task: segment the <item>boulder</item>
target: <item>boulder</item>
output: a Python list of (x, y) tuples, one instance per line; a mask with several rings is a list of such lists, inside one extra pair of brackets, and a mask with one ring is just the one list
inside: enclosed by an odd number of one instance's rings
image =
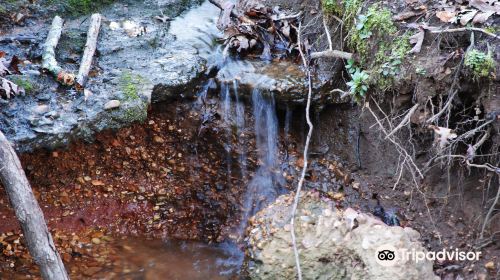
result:
[[(369, 214), (363, 214), (352, 209), (338, 210), (335, 206), (335, 202), (321, 196), (316, 192), (303, 192), (295, 220), (295, 227), (303, 279), (385, 279), (390, 280), (405, 279), (440, 279), (433, 273), (433, 262), (426, 260), (417, 262), (413, 260), (403, 258), (400, 253), (396, 253), (396, 259), (387, 263), (377, 258), (380, 251), (390, 249), (399, 252), (405, 251), (426, 252), (419, 240), (420, 234), (411, 228), (393, 227), (388, 226)], [(276, 202), (261, 211), (252, 218), (249, 230), (248, 245), (248, 265), (250, 279), (296, 279), (296, 270), (294, 254), (291, 239), (291, 227), (290, 223), (293, 194), (280, 196)]]

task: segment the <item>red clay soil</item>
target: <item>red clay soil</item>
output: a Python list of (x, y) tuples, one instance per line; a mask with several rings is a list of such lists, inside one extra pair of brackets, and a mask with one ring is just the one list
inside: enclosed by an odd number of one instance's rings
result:
[[(209, 124), (200, 131), (200, 115), (188, 104), (177, 103), (156, 109), (144, 124), (136, 124), (118, 131), (109, 131), (98, 134), (94, 143), (75, 143), (66, 150), (42, 151), (21, 155), (22, 164), (59, 247), (66, 264), (85, 259), (83, 249), (90, 245), (89, 260), (95, 261), (99, 248), (105, 241), (102, 237), (112, 240), (111, 236), (136, 236), (158, 238), (175, 238), (185, 240), (221, 241), (225, 225), (234, 224), (238, 216), (238, 204), (242, 190), (233, 186), (244, 186), (243, 182), (233, 176), (228, 183), (224, 149), (219, 129)], [(19, 227), (4, 191), (0, 187), (0, 253), (0, 279), (9, 279), (15, 275), (31, 275), (36, 271), (24, 246)], [(87, 271), (94, 264), (83, 261), (84, 265), (73, 265), (72, 277), (84, 275), (77, 270)], [(104, 267), (95, 263), (95, 267)]]

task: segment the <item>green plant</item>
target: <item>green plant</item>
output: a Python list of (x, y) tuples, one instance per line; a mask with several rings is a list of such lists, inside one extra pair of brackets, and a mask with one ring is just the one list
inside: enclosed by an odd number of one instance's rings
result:
[(358, 69), (360, 68), (355, 68), (354, 73), (351, 75), (353, 79), (346, 84), (349, 86), (349, 91), (355, 101), (359, 103), (365, 96), (369, 86), (369, 76), (365, 71)]
[(427, 73), (426, 69), (419, 67), (418, 66), (415, 70), (415, 71), (418, 75), (422, 75), (423, 76), (427, 74)]
[(375, 57), (375, 61), (372, 63), (370, 68), (377, 74), (373, 79), (376, 83), (376, 85), (379, 89), (386, 90), (393, 86), (396, 76), (400, 75), (401, 66), (411, 47), (409, 41), (410, 33), (396, 38), (388, 45), (385, 43), (380, 43)]
[(34, 86), (30, 79), (28, 78), (18, 77), (14, 77), (10, 79), (12, 82), (21, 87), (25, 90), (26, 93), (32, 93), (34, 90)]
[(375, 35), (381, 37), (395, 33), (397, 29), (393, 24), (391, 12), (385, 8), (379, 8), (377, 4), (375, 4), (369, 7), (368, 11), (364, 14), (359, 15), (356, 24), (351, 29), (351, 35), (348, 42), (349, 46), (360, 54), (362, 60), (367, 58), (369, 44), (368, 40)]
[(494, 72), (495, 66), (495, 62), (493, 58), (490, 53), (487, 54), (478, 50), (474, 49), (473, 50), (466, 52), (464, 64), (471, 72), (473, 76), (473, 79), (477, 80), (481, 78), (490, 77)]

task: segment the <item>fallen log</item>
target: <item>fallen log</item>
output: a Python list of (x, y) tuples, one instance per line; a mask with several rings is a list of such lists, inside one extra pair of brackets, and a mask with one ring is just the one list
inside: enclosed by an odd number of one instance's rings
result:
[(336, 50), (328, 50), (324, 51), (316, 52), (311, 53), (311, 59), (324, 58), (334, 58), (351, 59), (353, 55), (352, 53)]
[(0, 133), (0, 180), (4, 187), (16, 216), (22, 228), (28, 249), (35, 262), (40, 266), (40, 271), (43, 279), (49, 280), (65, 280), (69, 279), (62, 261), (56, 249), (51, 235), (48, 229), (44, 219), (43, 213), (38, 204), (23, 170), (20, 162), (14, 150), (1, 131)]
[(63, 70), (58, 64), (55, 57), (55, 50), (59, 41), (62, 32), (63, 24), (63, 19), (58, 16), (55, 16), (52, 22), (52, 24), (45, 43), (43, 46), (42, 63), (42, 67), (48, 71), (56, 77), (58, 82), (70, 86), (74, 84), (74, 75)]
[(81, 62), (78, 74), (76, 80), (77, 86), (82, 88), (85, 86), (91, 66), (96, 47), (98, 37), (101, 23), (101, 14), (94, 14), (91, 16), (91, 20), (87, 36), (87, 40)]

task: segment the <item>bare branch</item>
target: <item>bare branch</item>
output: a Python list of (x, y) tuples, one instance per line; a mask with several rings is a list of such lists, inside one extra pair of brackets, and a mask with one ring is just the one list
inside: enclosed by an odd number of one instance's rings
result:
[(311, 59), (324, 58), (334, 58), (351, 59), (353, 55), (352, 53), (336, 50), (329, 50), (325, 51), (315, 52), (311, 53)]
[(92, 61), (95, 51), (101, 23), (101, 14), (93, 14), (91, 17), (91, 21), (87, 35), (87, 41), (85, 47), (84, 53), (82, 58), (78, 74), (76, 80), (78, 86), (84, 87), (91, 67)]
[(405, 117), (396, 128), (395, 128), (384, 138), (386, 139), (391, 136), (395, 133), (400, 129), (408, 124), (409, 124), (410, 120), (411, 117), (419, 106), (419, 104), (417, 103), (410, 109), (408, 113)]
[(304, 182), (307, 169), (308, 165), (308, 157), (307, 159), (309, 145), (313, 130), (313, 125), (310, 118), (310, 109), (312, 93), (312, 80), (310, 70), (302, 50), (300, 33), (301, 29), (301, 23), (299, 23), (298, 34), (298, 45), (299, 51), (301, 55), (303, 63), (307, 73), (308, 79), (308, 95), (306, 109), (306, 120), (309, 127), (303, 154), (304, 162), (300, 179), (297, 187), (291, 214), (291, 233), (295, 259), (297, 271), (298, 279), (302, 280), (302, 276), (300, 264), (300, 260), (296, 242), (295, 229), (295, 217), (297, 210), (298, 205), (300, 198), (300, 193)]

